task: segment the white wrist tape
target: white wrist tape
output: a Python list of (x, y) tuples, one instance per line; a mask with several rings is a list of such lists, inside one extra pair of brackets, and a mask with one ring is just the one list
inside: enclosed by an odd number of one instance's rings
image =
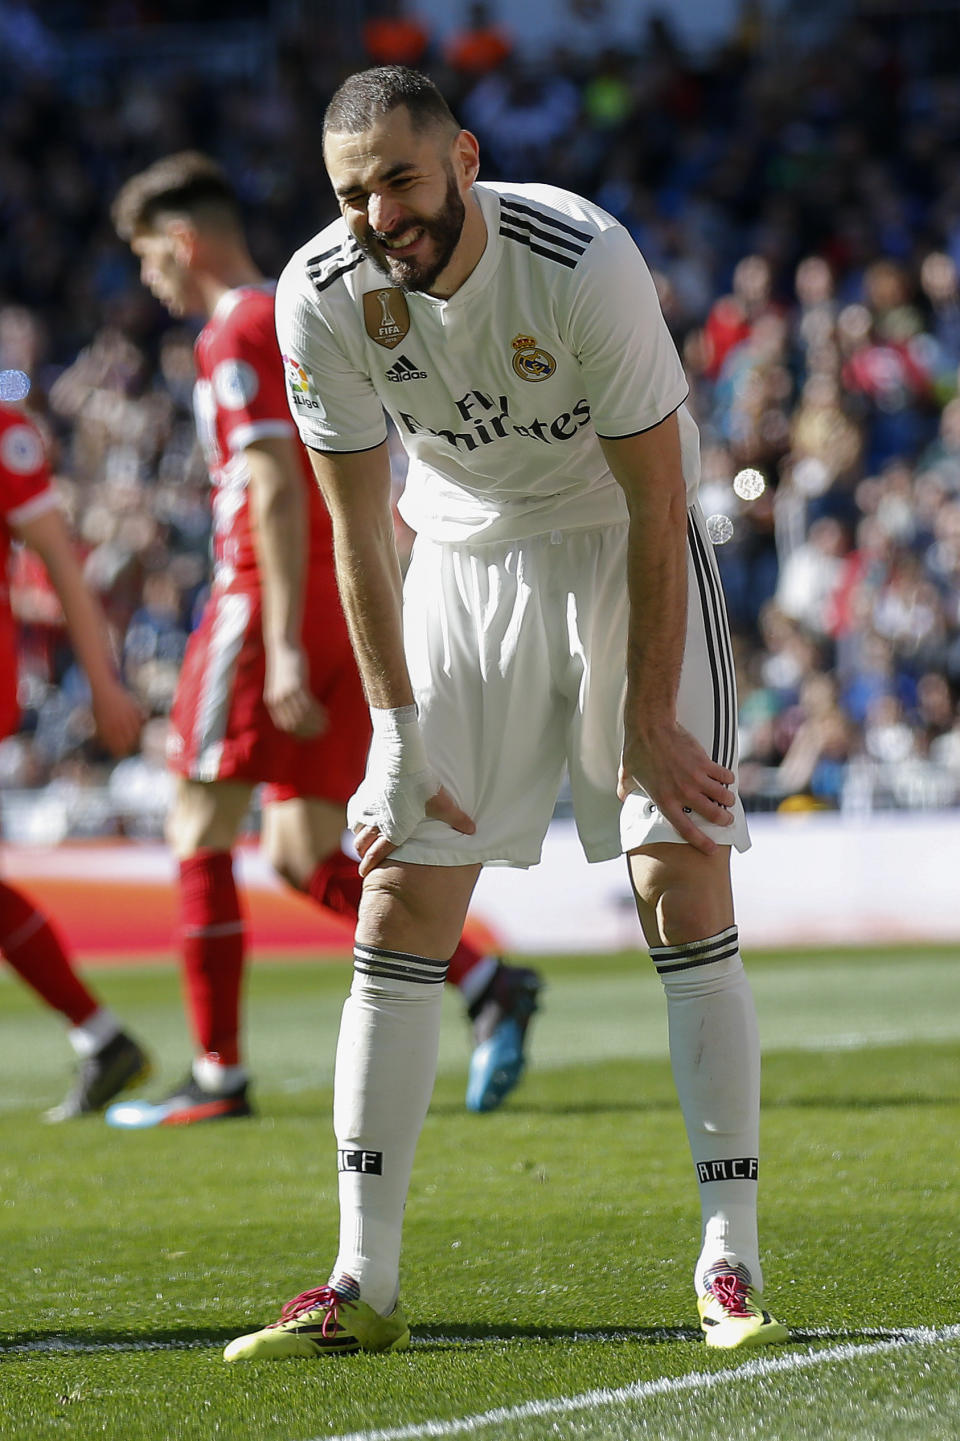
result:
[(365, 825), (375, 825), (392, 844), (398, 845), (408, 838), (424, 818), (426, 802), (438, 791), (439, 783), (428, 763), (415, 705), (392, 709), (371, 708), (372, 737), (365, 778), (348, 804), (348, 826), (355, 831)]

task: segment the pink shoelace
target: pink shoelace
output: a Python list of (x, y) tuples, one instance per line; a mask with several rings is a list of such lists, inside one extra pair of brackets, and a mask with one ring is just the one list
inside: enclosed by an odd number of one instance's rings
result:
[(327, 1311), (320, 1333), (325, 1339), (335, 1334), (339, 1324), (339, 1310), (344, 1303), (344, 1298), (330, 1286), (326, 1285), (304, 1291), (285, 1304), (277, 1322), (271, 1324), (270, 1329), (280, 1326), (312, 1310), (327, 1306)]
[(747, 1295), (747, 1286), (739, 1277), (731, 1272), (713, 1277), (709, 1283), (709, 1289), (724, 1308), (734, 1315), (749, 1315), (746, 1303)]

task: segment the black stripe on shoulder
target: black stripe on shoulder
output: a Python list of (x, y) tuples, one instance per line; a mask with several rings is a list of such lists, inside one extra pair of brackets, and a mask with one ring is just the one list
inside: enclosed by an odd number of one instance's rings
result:
[(515, 216), (505, 208), (501, 217), (501, 225), (508, 223), (555, 246), (561, 247), (579, 256), (585, 252), (587, 245), (579, 242), (566, 239), (562, 236), (553, 234), (548, 230), (535, 225), (530, 221), (519, 216)]
[(315, 291), (319, 294), (331, 285), (338, 279), (347, 274), (360, 265), (364, 259), (363, 253), (358, 251), (354, 256), (343, 264), (330, 270), (308, 275)]
[(502, 223), (499, 232), (501, 236), (515, 241), (528, 247), (533, 253), (554, 261), (572, 269), (576, 267), (579, 262), (579, 256), (575, 258), (565, 254), (559, 253), (540, 244), (533, 240), (530, 234), (525, 232), (515, 232)]
[(501, 196), (501, 208), (517, 213), (522, 216), (530, 216), (542, 223), (573, 237), (581, 242), (586, 246), (595, 238), (591, 232), (583, 232), (568, 224), (555, 218), (553, 214), (543, 209)]
[(335, 257), (347, 258), (351, 257), (357, 247), (354, 241), (349, 239), (340, 242), (328, 250), (306, 260), (305, 266), (308, 270), (313, 267), (322, 266), (324, 262), (328, 261)]

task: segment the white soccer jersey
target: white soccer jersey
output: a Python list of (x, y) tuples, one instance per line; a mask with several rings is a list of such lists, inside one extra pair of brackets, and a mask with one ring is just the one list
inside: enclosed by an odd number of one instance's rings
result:
[(291, 408), (305, 445), (321, 451), (345, 453), (373, 448), (386, 438), (383, 408), (391, 414), (411, 461), (400, 512), (413, 529), (441, 542), (490, 542), (603, 525), (626, 518), (624, 495), (608, 469), (597, 436), (620, 437), (648, 429), (678, 410), (688, 500), (694, 500), (699, 480), (699, 437), (685, 404), (687, 384), (646, 264), (626, 230), (607, 213), (572, 193), (545, 185), (475, 185), (488, 233), (484, 254), (466, 282), (447, 301), (397, 288), (363, 254), (340, 218), (293, 255), (277, 287), (277, 324)]

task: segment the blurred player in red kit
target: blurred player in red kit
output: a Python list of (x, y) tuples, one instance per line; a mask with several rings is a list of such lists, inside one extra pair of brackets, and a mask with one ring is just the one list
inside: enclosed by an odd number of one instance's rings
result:
[[(362, 886), (355, 859), (341, 851), (347, 801), (362, 779), (370, 734), (369, 716), (338, 597), (330, 521), (291, 417), (274, 325), (274, 283), (265, 279), (249, 253), (236, 195), (218, 164), (198, 152), (183, 152), (158, 161), (125, 183), (113, 204), (114, 225), (140, 261), (142, 281), (173, 316), (202, 315), (207, 319), (196, 345), (195, 415), (213, 486), (214, 572), (210, 601), (190, 642), (172, 711), (168, 760), (178, 782), (167, 834), (180, 866), (184, 977), (197, 1052), (188, 1078), (164, 1101), (119, 1103), (107, 1114), (111, 1124), (133, 1128), (249, 1115), (248, 1077), (241, 1054), (241, 989), (244, 967), (244, 923), (230, 855), (255, 785), (264, 782), (262, 844), (274, 868), (291, 885), (351, 919), (357, 915)], [(523, 1068), (525, 1032), (541, 984), (535, 972), (510, 967), (462, 942), (450, 970), (473, 1019), (475, 1041), (467, 1103), (472, 1110), (492, 1110), (516, 1083)]]
[[(41, 558), (60, 601), (73, 647), (89, 681), (93, 714), (99, 736), (111, 753), (121, 756), (135, 748), (143, 719), (139, 706), (116, 678), (103, 613), (85, 583), (58, 503), (39, 431), (18, 407), (0, 402), (0, 739), (16, 733), (18, 725), (16, 625), (10, 599), (9, 566), (13, 542), (22, 541)], [(11, 967), (51, 1007), (70, 1021), (69, 1041), (80, 1063), (74, 1085), (62, 1103), (46, 1113), (46, 1119), (57, 1122), (101, 1110), (113, 1097), (148, 1074), (150, 1065), (143, 1050), (74, 970), (61, 940), (44, 913), (23, 892), (0, 879), (0, 950)]]

